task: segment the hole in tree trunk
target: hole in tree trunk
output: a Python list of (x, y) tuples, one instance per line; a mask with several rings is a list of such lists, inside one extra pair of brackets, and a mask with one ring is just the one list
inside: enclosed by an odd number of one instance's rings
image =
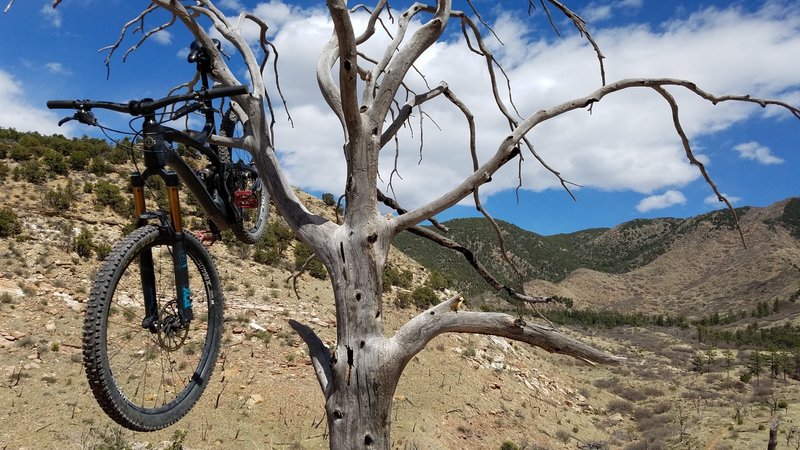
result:
[(342, 419), (343, 418), (343, 414), (339, 409), (335, 409), (333, 414), (335, 419), (338, 420)]
[(372, 437), (368, 434), (366, 434), (364, 438), (364, 443), (366, 446), (370, 446), (373, 442), (373, 441)]
[(346, 383), (349, 387), (350, 383), (350, 379), (353, 366), (353, 350), (348, 346), (346, 346), (347, 350), (347, 361), (348, 367), (347, 365), (346, 379)]
[(363, 349), (365, 345), (365, 341), (361, 341), (360, 344), (360, 348), (362, 348)]

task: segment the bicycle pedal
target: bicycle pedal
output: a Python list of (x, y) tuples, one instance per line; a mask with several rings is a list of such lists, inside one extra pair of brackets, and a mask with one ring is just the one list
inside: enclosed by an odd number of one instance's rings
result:
[(210, 230), (201, 230), (203, 231), (198, 231), (194, 233), (196, 238), (205, 246), (210, 247), (221, 237), (221, 235)]
[(233, 203), (237, 206), (241, 208), (254, 208), (258, 207), (258, 198), (252, 190), (239, 190), (234, 192), (234, 198)]

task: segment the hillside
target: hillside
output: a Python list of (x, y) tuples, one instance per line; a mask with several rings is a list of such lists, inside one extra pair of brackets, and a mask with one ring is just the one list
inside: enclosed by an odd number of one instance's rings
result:
[[(509, 253), (528, 279), (528, 292), (572, 298), (581, 307), (612, 307), (623, 311), (668, 312), (691, 315), (742, 308), (753, 302), (778, 300), (786, 301), (800, 290), (800, 236), (798, 225), (800, 198), (791, 198), (766, 208), (737, 208), (747, 245), (743, 247), (728, 211), (722, 210), (687, 219), (641, 219), (624, 223), (610, 229), (595, 229), (544, 237), (507, 223), (500, 223)], [(408, 233), (401, 233), (396, 242), (397, 247), (430, 269), (440, 270), (458, 286), (475, 296), (483, 293), (490, 288), (475, 276), (460, 254), (434, 245)], [(445, 222), (450, 229), (448, 236), (472, 249), (484, 264), (507, 281), (513, 279), (511, 269), (502, 261), (495, 245), (497, 238), (487, 222), (479, 219), (458, 219)]]
[[(304, 273), (295, 296), (290, 280), (299, 243), (277, 231), (271, 242), (244, 248), (228, 238), (210, 248), (223, 278), (226, 309), (222, 353), (206, 392), (192, 412), (172, 427), (156, 433), (135, 433), (120, 428), (104, 415), (89, 391), (81, 364), (81, 326), (91, 279), (107, 249), (129, 229), (125, 153), (100, 141), (21, 134), (0, 129), (0, 385), (0, 441), (5, 449), (31, 449), (318, 449), (327, 447), (322, 397), (305, 349), (286, 323), (291, 318), (310, 325), (330, 345), (335, 337), (335, 316), (329, 282)], [(699, 342), (694, 328), (638, 326), (599, 327), (576, 325), (561, 330), (630, 360), (627, 365), (601, 368), (496, 337), (441, 335), (408, 364), (395, 395), (393, 413), (393, 449), (555, 449), (764, 448), (769, 420), (777, 413), (781, 418), (781, 443), (800, 444), (800, 393), (792, 351), (757, 353), (752, 346), (726, 347)], [(602, 254), (601, 242), (624, 242), (606, 229), (553, 237), (530, 236), (514, 247), (522, 255), (539, 245), (560, 268), (537, 289), (566, 293), (580, 302), (597, 301), (595, 292), (616, 293), (616, 306), (625, 307), (626, 282), (645, 290), (646, 270), (676, 271), (686, 278), (698, 267), (677, 258), (699, 259), (682, 241), (694, 235), (696, 248), (722, 260), (726, 251), (754, 265), (749, 281), (754, 292), (783, 284), (791, 291), (790, 275), (769, 268), (786, 257), (797, 263), (795, 246), (764, 233), (763, 241), (748, 237), (748, 250), (738, 250), (735, 234), (702, 220), (696, 228), (711, 236), (726, 236), (722, 250), (693, 231), (673, 240), (668, 250), (628, 273), (611, 274), (579, 268), (593, 253), (581, 249), (590, 247)], [(394, 306), (428, 280), (431, 272), (393, 248), (388, 265), (403, 279), (384, 293), (386, 334), (390, 334), (420, 310)], [(774, 207), (749, 211), (744, 222), (748, 235), (763, 224), (782, 240), (798, 231)], [(797, 324), (797, 305), (792, 303), (757, 320)], [(313, 211), (332, 219), (332, 210), (317, 198), (298, 193)], [(190, 200), (184, 196), (188, 226), (194, 231), (203, 225)], [(647, 258), (633, 250), (613, 264), (642, 264)], [(760, 355), (762, 367), (750, 378), (753, 355)], [(713, 260), (701, 259), (705, 273), (713, 273)], [(773, 373), (767, 358), (784, 361)], [(758, 257), (749, 255), (765, 248), (770, 250)], [(727, 326), (745, 326), (746, 319)]]

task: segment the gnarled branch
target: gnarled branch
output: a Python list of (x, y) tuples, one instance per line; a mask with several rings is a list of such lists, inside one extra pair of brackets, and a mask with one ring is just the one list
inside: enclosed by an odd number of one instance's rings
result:
[(523, 342), (539, 347), (549, 352), (568, 355), (585, 361), (591, 364), (596, 363), (614, 364), (623, 362), (625, 358), (608, 354), (562, 334), (552, 328), (526, 322), (507, 314), (453, 310), (453, 306), (460, 301), (460, 296), (456, 296), (430, 308), (413, 318), (399, 329), (396, 335), (390, 339), (404, 361), (408, 361), (425, 347), (434, 337), (447, 332), (493, 335)]
[(800, 119), (800, 109), (783, 102), (750, 97), (749, 95), (739, 96), (733, 95), (715, 96), (697, 87), (694, 83), (684, 80), (668, 78), (636, 78), (634, 79), (625, 79), (603, 86), (587, 96), (577, 98), (537, 112), (524, 120), (503, 140), (495, 154), (458, 186), (437, 199), (417, 209), (392, 219), (392, 226), (399, 231), (410, 227), (454, 205), (471, 193), (481, 185), (489, 181), (494, 173), (516, 156), (519, 151), (517, 145), (536, 125), (571, 111), (584, 108), (600, 101), (607, 95), (628, 89), (640, 87), (651, 88), (670, 86), (682, 87), (715, 105), (722, 102), (737, 102), (752, 103), (764, 107), (772, 105), (782, 107)]
[(309, 327), (294, 320), (290, 319), (288, 323), (298, 334), (308, 347), (310, 357), (319, 383), (325, 397), (327, 399), (329, 395), (331, 382), (333, 378), (331, 367), (331, 360), (330, 351), (324, 344), (317, 334)]

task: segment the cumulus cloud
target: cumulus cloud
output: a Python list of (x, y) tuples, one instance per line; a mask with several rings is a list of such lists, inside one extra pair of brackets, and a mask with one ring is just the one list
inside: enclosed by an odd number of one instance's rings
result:
[[(718, 207), (722, 208), (727, 206), (718, 199), (716, 195), (713, 194), (708, 196), (704, 200), (704, 204), (714, 207)], [(740, 202), (742, 198), (735, 196), (729, 195), (725, 193), (722, 194), (733, 204), (736, 204)]]
[(50, 72), (54, 74), (61, 75), (70, 75), (73, 73), (64, 67), (63, 64), (56, 62), (45, 63), (44, 67)]
[(221, 0), (218, 4), (221, 8), (231, 10), (239, 10), (243, 8), (243, 5), (237, 0)]
[(159, 44), (164, 45), (169, 45), (172, 41), (173, 35), (167, 30), (162, 30), (149, 37)]
[(739, 157), (743, 159), (752, 160), (764, 165), (782, 164), (784, 160), (773, 155), (768, 147), (762, 145), (754, 141), (737, 144), (734, 148), (739, 154)]
[(65, 134), (70, 134), (71, 127), (67, 124), (62, 129), (57, 126), (58, 118), (55, 114), (47, 110), (36, 108), (25, 102), (23, 85), (7, 72), (0, 70), (0, 102), (3, 106), (0, 110), (0, 127), (11, 128), (21, 131), (36, 131), (46, 134), (60, 133)]
[(635, 10), (641, 7), (642, 3), (642, 0), (619, 0), (612, 2), (605, 2), (601, 4), (594, 2), (591, 3), (585, 7), (580, 12), (581, 17), (589, 23), (593, 24), (613, 18), (615, 14), (622, 10)]
[(40, 10), (41, 15), (55, 28), (60, 28), (62, 23), (62, 19), (60, 11), (57, 9), (52, 7), (51, 3), (47, 2)]
[(668, 208), (669, 207), (686, 203), (686, 197), (679, 191), (673, 190), (669, 190), (660, 195), (654, 195), (644, 198), (637, 204), (636, 209), (640, 212), (644, 213), (652, 210)]
[[(608, 79), (669, 76), (694, 80), (703, 88), (714, 93), (746, 93), (770, 97), (798, 91), (796, 74), (800, 72), (800, 59), (785, 58), (787, 54), (800, 54), (800, 16), (766, 8), (750, 13), (733, 7), (726, 9), (708, 9), (652, 29), (645, 25), (594, 28), (594, 34), (606, 56)], [(659, 190), (685, 186), (699, 179), (699, 172), (688, 163), (673, 126), (668, 105), (654, 92), (641, 89), (612, 95), (595, 105), (591, 114), (581, 109), (535, 127), (530, 136), (540, 155), (565, 177), (586, 187), (607, 190), (629, 190), (648, 195)], [(318, 54), (331, 35), (332, 25), (325, 10), (300, 8), (274, 1), (260, 4), (253, 9), (271, 25), (272, 39), (279, 51), (282, 86), (296, 126), (291, 129), (283, 116), (276, 127), (278, 149), (292, 182), (304, 188), (341, 194), (345, 185), (341, 147), (343, 138), (339, 123), (321, 99), (314, 74)], [(593, 52), (579, 35), (541, 40), (531, 31), (542, 24), (533, 19), (500, 13), (493, 26), (507, 45), (491, 44), (512, 81), (515, 103), (523, 116), (591, 92), (599, 86), (599, 73)], [(395, 167), (403, 179), (393, 176), (393, 187), (401, 203), (411, 208), (441, 195), (472, 172), (465, 119), (450, 103), (439, 98), (426, 104), (426, 116), (414, 114), (410, 126), (400, 133), (400, 152), (397, 160), (392, 143), (382, 151), (380, 169), (385, 184)], [(454, 37), (433, 46), (416, 64), (432, 86), (442, 80), (470, 107), (478, 127), (478, 155), (481, 162), (493, 155), (508, 129), (505, 119), (494, 109), (484, 60), (471, 53), (462, 40)], [(759, 108), (745, 105), (721, 104), (716, 107), (677, 89), (670, 89), (681, 105), (682, 124), (696, 150), (703, 148), (703, 139), (764, 112)], [(561, 189), (558, 180), (539, 166), (528, 154), (522, 168), (523, 190)], [(480, 189), (485, 196), (517, 187), (517, 164), (512, 164)], [(411, 72), (408, 84), (418, 92), (427, 90), (421, 78)], [(380, 57), (382, 48), (378, 42), (363, 50), (369, 55)], [(356, 30), (362, 30), (367, 16), (358, 14), (354, 20)], [(639, 7), (640, 1), (614, 2), (615, 7)], [(257, 30), (244, 27), (248, 38), (256, 40)], [(419, 164), (420, 136), (424, 136), (423, 161)], [(700, 155), (704, 163), (714, 163), (708, 155)]]

